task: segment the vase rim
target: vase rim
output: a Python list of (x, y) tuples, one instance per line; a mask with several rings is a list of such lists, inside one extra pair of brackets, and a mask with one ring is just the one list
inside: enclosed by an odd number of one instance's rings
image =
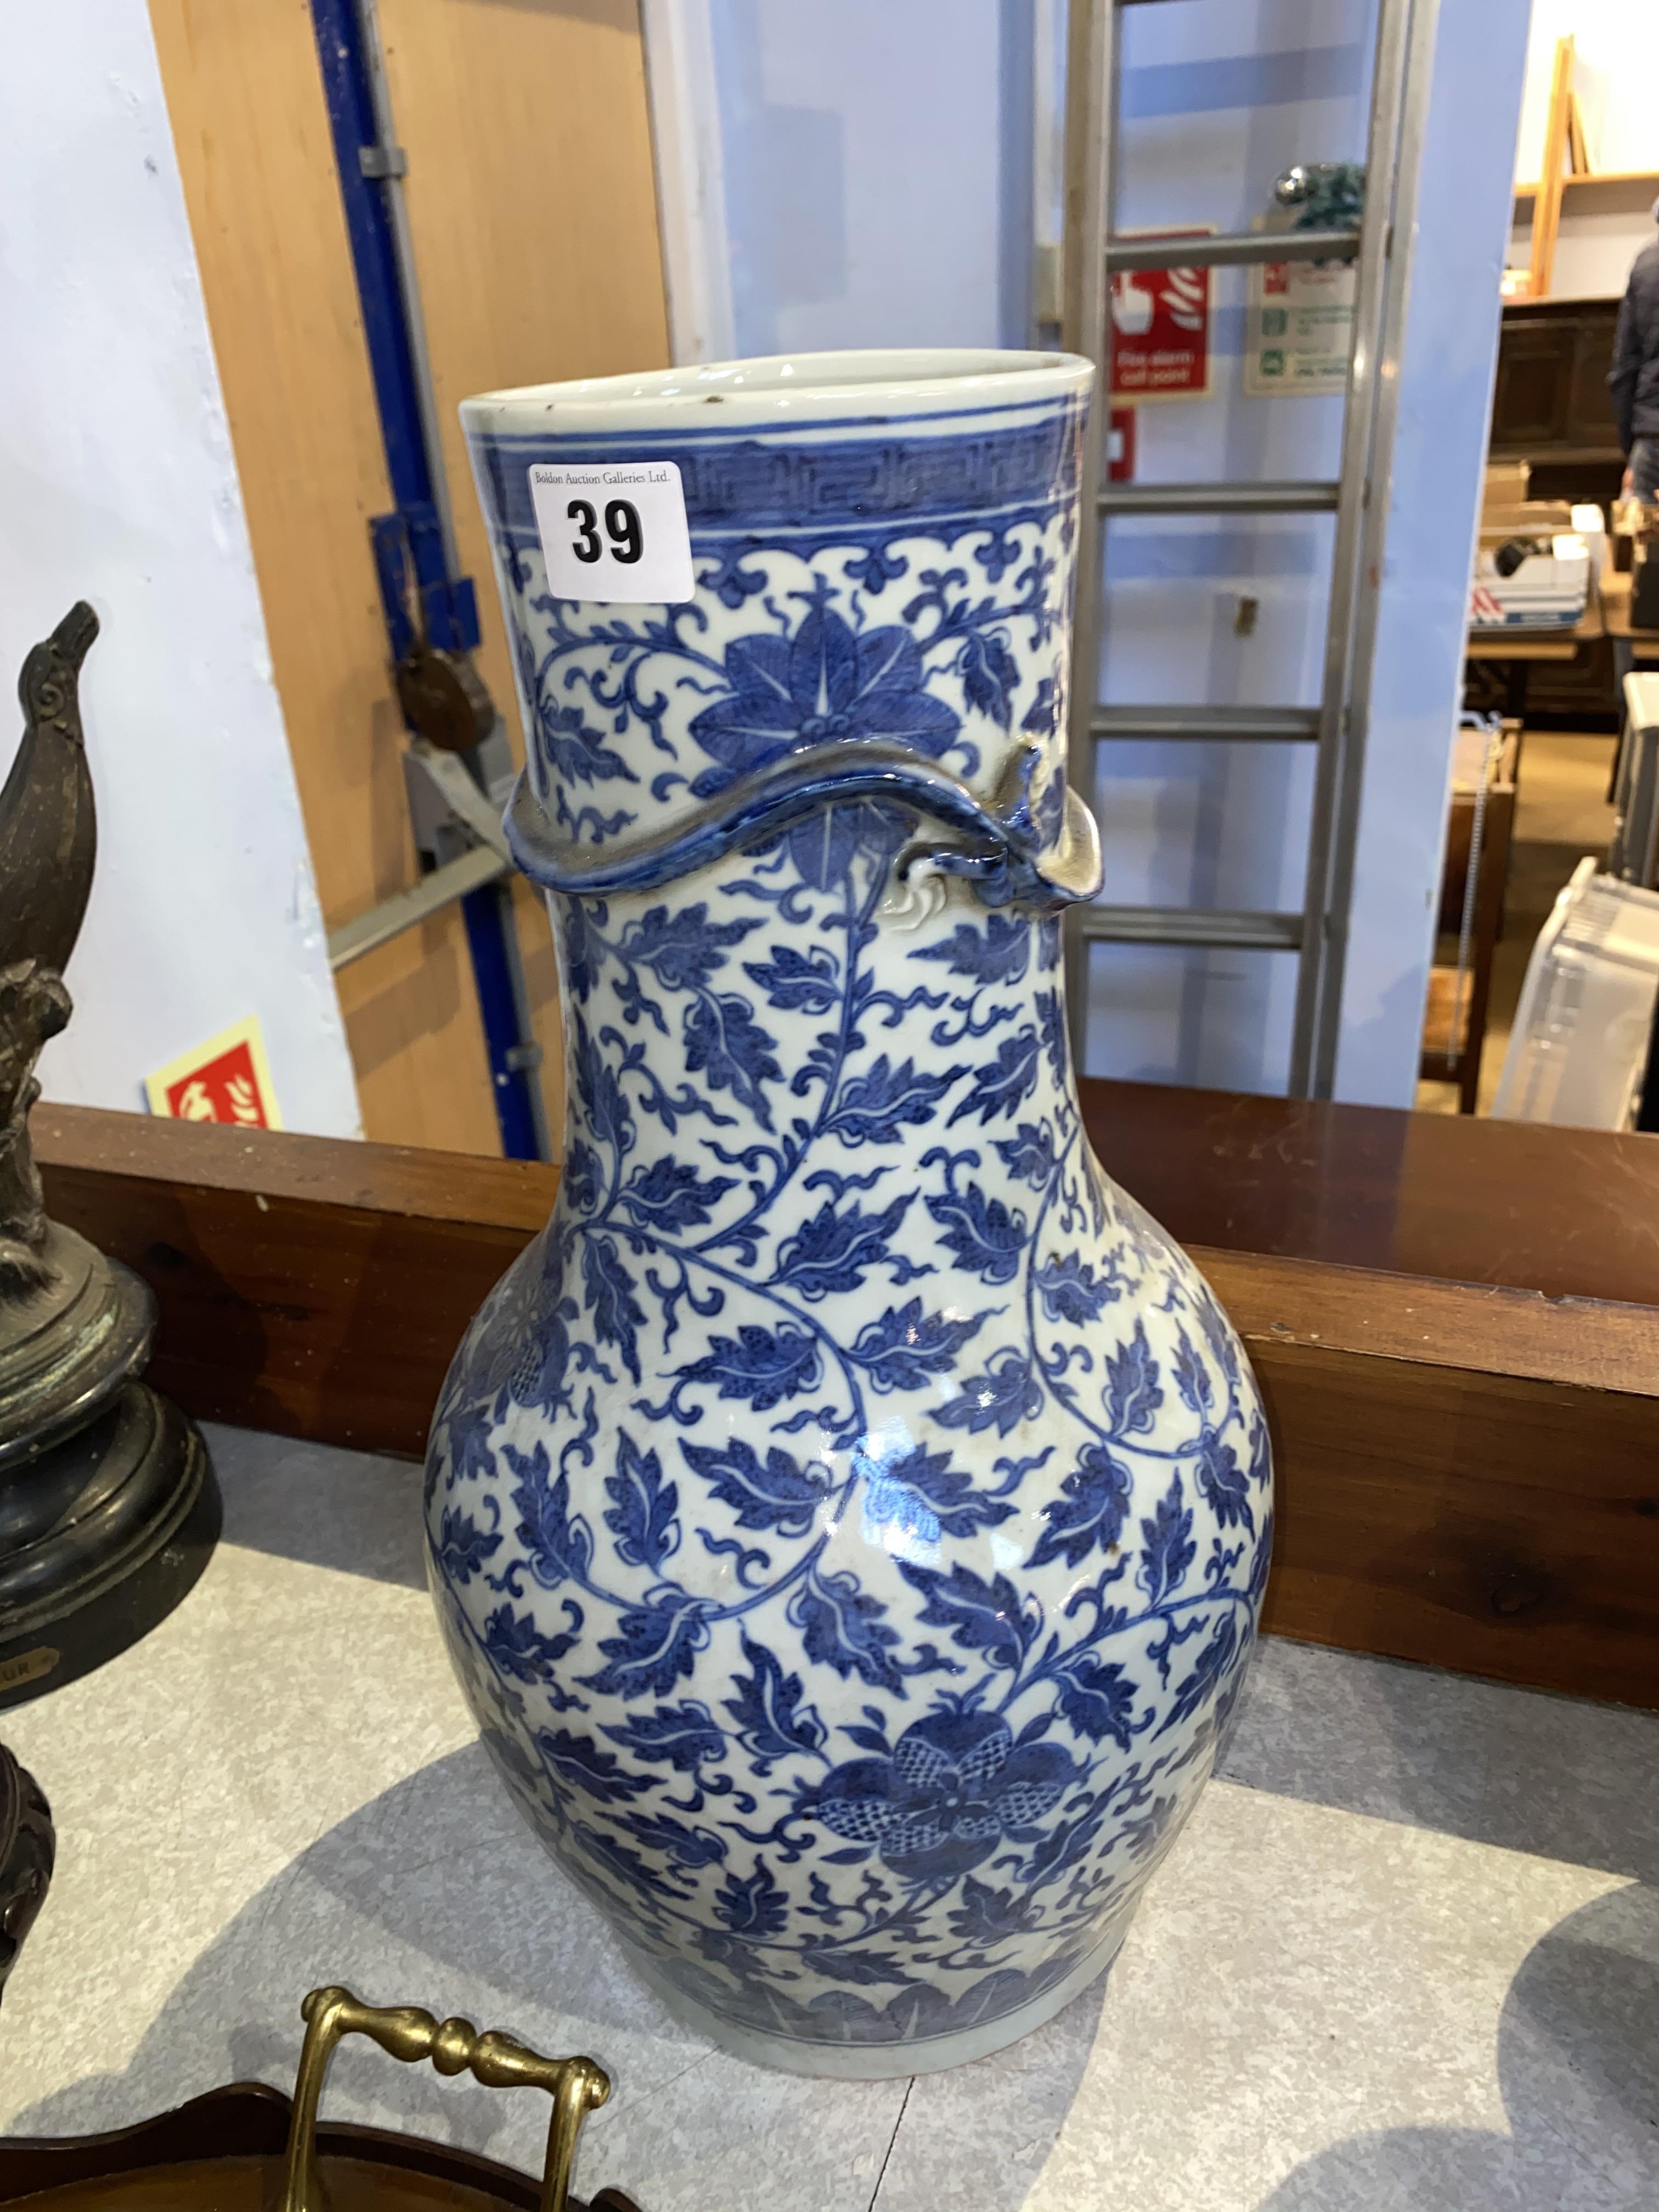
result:
[(728, 431), (736, 425), (806, 428), (815, 420), (878, 419), (890, 412), (915, 418), (999, 410), (1083, 396), (1094, 382), (1094, 365), (1082, 356), (1060, 352), (955, 347), (865, 349), (797, 352), (522, 386), (473, 395), (459, 405), (463, 425), (471, 432), (601, 433), (645, 428)]

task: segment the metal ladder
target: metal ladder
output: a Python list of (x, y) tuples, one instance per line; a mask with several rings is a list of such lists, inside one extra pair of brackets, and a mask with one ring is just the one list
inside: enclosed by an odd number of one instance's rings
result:
[[(1353, 259), (1357, 264), (1353, 331), (1339, 477), (1334, 480), (1103, 485), (1101, 460), (1111, 391), (1110, 276), (1170, 264), (1170, 241), (1120, 239), (1114, 234), (1121, 9), (1154, 0), (1069, 0), (1067, 32), (1062, 344), (1098, 364), (1081, 482), (1084, 511), (1098, 520), (1080, 532), (1072, 670), (1069, 772), (1073, 785), (1094, 801), (1097, 745), (1134, 738), (1311, 744), (1317, 751), (1302, 910), (1261, 913), (1096, 904), (1074, 910), (1067, 936), (1066, 980), (1074, 1054), (1084, 1066), (1090, 948), (1099, 942), (1273, 951), (1297, 955), (1298, 976), (1288, 1085), (1291, 1096), (1329, 1097), (1334, 1085), (1376, 626), (1376, 593), (1364, 580), (1378, 573), (1389, 504), (1398, 377), (1437, 0), (1378, 0), (1364, 210), (1359, 229), (1195, 236), (1178, 247), (1184, 266), (1235, 267), (1295, 259)], [(1103, 706), (1097, 699), (1106, 522), (1117, 515), (1314, 514), (1336, 516), (1321, 696), (1316, 707)]]

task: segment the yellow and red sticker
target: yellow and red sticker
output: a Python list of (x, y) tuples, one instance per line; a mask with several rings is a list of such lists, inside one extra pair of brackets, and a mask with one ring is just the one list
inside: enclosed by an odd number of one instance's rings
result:
[(151, 1111), (168, 1117), (273, 1129), (283, 1127), (257, 1016), (250, 1016), (146, 1078), (145, 1086)]

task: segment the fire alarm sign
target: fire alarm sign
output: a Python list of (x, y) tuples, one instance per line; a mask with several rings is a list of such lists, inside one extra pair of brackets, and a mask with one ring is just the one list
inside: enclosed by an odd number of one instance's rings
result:
[[(1112, 279), (1110, 309), (1112, 329), (1112, 395), (1115, 399), (1143, 402), (1152, 398), (1204, 397), (1210, 389), (1211, 287), (1209, 269), (1174, 264), (1165, 267), (1119, 271)], [(1133, 235), (1170, 240), (1209, 234), (1209, 230), (1188, 228), (1179, 231), (1158, 231)]]

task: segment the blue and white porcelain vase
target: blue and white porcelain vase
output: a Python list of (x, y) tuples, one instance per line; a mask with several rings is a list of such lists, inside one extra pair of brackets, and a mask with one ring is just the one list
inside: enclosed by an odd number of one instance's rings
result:
[[(1269, 1444), (1238, 1340), (1194, 1267), (1096, 1163), (1081, 1126), (1061, 994), (1060, 915), (1099, 884), (1094, 821), (1065, 780), (1066, 654), (1088, 364), (1069, 357), (953, 353), (811, 356), (494, 394), (463, 408), (516, 654), (529, 763), (508, 817), (519, 862), (550, 894), (561, 965), (570, 1109), (563, 1176), (552, 1218), (489, 1299), (456, 1358), (434, 1421), (426, 1507), (434, 1588), (453, 1661), (509, 1790), (675, 2013), (732, 2051), (794, 2071), (877, 2077), (944, 2066), (997, 2049), (1044, 2021), (1110, 1966), (1146, 1879), (1193, 1808), (1239, 1689), (1266, 1579), (1270, 1528)], [(677, 605), (554, 597), (529, 472), (593, 466), (605, 491), (667, 463), (680, 471), (695, 588)]]

